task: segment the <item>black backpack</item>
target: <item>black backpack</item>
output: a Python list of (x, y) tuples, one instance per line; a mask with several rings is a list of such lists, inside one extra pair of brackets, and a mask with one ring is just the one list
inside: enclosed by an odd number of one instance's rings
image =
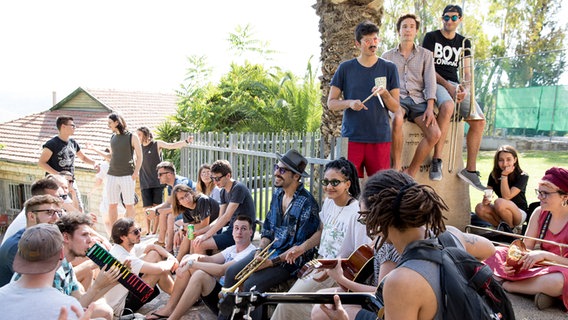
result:
[(439, 236), (438, 240), (427, 240), (414, 243), (410, 249), (404, 251), (398, 266), (409, 260), (425, 260), (440, 264), (440, 283), (442, 291), (443, 305), (443, 319), (458, 319), (462, 320), (473, 319), (506, 320), (515, 319), (513, 308), (501, 285), (494, 280), (492, 269), (465, 251), (457, 247), (453, 238), (448, 231)]

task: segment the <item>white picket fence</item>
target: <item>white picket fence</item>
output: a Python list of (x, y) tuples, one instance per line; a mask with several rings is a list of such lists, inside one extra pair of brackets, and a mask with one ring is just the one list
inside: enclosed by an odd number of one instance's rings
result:
[(321, 134), (317, 133), (296, 134), (292, 133), (236, 133), (232, 134), (216, 133), (182, 133), (183, 140), (193, 134), (194, 142), (181, 150), (180, 163), (180, 174), (196, 181), (199, 167), (205, 163), (210, 164), (217, 160), (222, 159), (228, 160), (232, 165), (234, 179), (245, 183), (251, 192), (257, 209), (257, 218), (262, 221), (269, 208), (272, 195), (273, 167), (277, 160), (276, 152), (283, 154), (290, 149), (295, 149), (307, 158), (309, 164), (306, 170), (310, 177), (302, 179), (306, 187), (321, 205), (323, 197), (322, 187), (319, 183), (319, 177), (323, 176), (323, 168), (326, 163), (342, 156), (347, 158), (347, 138), (332, 139), (330, 156), (323, 158), (325, 147)]

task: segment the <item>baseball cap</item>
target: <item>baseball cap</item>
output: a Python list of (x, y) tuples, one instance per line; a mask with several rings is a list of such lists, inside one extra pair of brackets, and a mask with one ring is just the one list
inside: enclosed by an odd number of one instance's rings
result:
[(18, 250), (13, 263), (13, 267), (14, 271), (23, 274), (40, 274), (49, 272), (57, 268), (61, 259), (61, 254), (63, 247), (63, 238), (57, 226), (50, 224), (44, 223), (32, 226), (26, 229), (18, 243)]

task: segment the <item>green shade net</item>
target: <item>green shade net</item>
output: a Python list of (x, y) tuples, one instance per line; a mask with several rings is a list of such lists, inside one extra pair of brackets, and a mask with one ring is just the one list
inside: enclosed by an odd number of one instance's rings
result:
[(498, 89), (497, 98), (495, 128), (508, 128), (535, 129), (541, 131), (568, 131), (568, 86), (544, 86), (540, 87), (516, 88), (508, 88)]

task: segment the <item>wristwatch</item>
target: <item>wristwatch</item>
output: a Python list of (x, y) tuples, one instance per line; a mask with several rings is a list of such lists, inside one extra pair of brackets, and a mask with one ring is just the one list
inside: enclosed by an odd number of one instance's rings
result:
[(280, 256), (276, 256), (278, 257), (271, 259), (271, 261), (273, 265), (274, 266), (278, 266), (281, 262), (281, 260)]

